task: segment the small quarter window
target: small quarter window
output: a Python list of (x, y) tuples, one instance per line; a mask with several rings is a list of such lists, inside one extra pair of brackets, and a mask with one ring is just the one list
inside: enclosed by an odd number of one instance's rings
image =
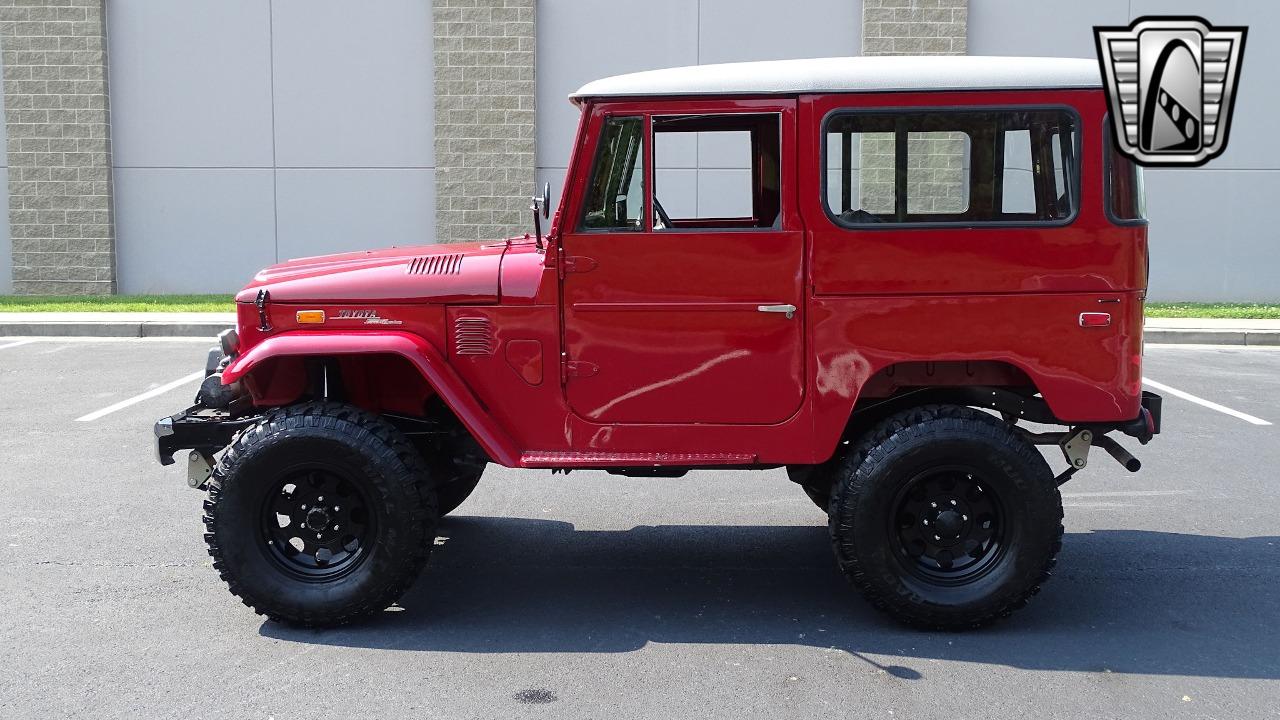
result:
[(1108, 131), (1107, 144), (1107, 160), (1106, 164), (1107, 180), (1108, 205), (1112, 218), (1118, 222), (1146, 222), (1145, 192), (1142, 168), (1118, 151)]
[(644, 225), (644, 121), (642, 117), (611, 117), (605, 119), (600, 135), (596, 157), (586, 198), (582, 223), (587, 230), (634, 231), (642, 230)]
[(865, 226), (881, 224), (944, 223), (957, 224), (1063, 222), (1073, 217), (1077, 205), (1079, 137), (1074, 114), (1058, 110), (974, 111), (946, 112), (853, 112), (832, 114), (824, 127), (825, 201), (833, 220), (844, 226)]

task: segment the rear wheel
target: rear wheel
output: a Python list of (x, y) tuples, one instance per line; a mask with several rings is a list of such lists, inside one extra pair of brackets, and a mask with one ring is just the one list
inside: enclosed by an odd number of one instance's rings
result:
[(426, 562), (435, 536), (436, 502), (422, 458), (395, 429), (381, 419), (350, 406), (329, 402), (312, 402), (273, 411), (235, 440), (210, 480), (205, 510), (206, 538), (215, 567), (232, 592), (247, 605), (272, 619), (310, 626), (336, 625), (385, 608), (407, 590)]
[(842, 570), (874, 605), (904, 622), (921, 627), (956, 629), (983, 625), (1022, 607), (1050, 575), (1062, 537), (1060, 496), (1049, 467), (1037, 450), (998, 419), (967, 407), (926, 406), (894, 415), (867, 433), (840, 463), (829, 522), (834, 549)]

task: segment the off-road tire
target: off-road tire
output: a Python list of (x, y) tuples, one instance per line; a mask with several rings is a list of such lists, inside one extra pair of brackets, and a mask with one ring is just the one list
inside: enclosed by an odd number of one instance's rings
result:
[(830, 502), (831, 488), (833, 483), (834, 471), (837, 461), (832, 460), (818, 465), (791, 465), (786, 468), (789, 479), (800, 487), (806, 495), (824, 514), (828, 512)]
[(456, 478), (436, 487), (436, 493), (440, 516), (447, 515), (459, 507), (470, 496), (477, 486), (481, 478), (483, 471), (473, 471), (465, 476)]
[[(435, 496), (423, 458), (394, 427), (378, 417), (345, 404), (316, 401), (272, 410), (257, 424), (240, 434), (225, 454), (209, 482), (204, 509), (205, 537), (214, 566), (233, 594), (258, 613), (276, 621), (305, 626), (334, 626), (386, 609), (410, 587), (428, 560), (438, 516)], [(281, 478), (319, 464), (343, 476), (363, 494), (372, 521), (368, 549), (341, 577), (319, 580), (298, 577), (273, 555), (262, 525), (266, 504)]]
[[(867, 431), (839, 461), (829, 514), (830, 535), (840, 569), (874, 606), (909, 625), (927, 629), (964, 629), (986, 625), (1024, 606), (1050, 576), (1063, 537), (1061, 497), (1054, 478), (1042, 455), (1032, 445), (999, 419), (968, 407), (932, 404), (900, 412)], [(894, 541), (913, 515), (897, 512), (916, 479), (933, 473), (950, 475), (956, 467), (970, 468), (990, 489), (969, 490), (989, 502), (994, 496), (1003, 508), (1000, 534), (1006, 544), (975, 577), (951, 586), (931, 577), (922, 579), (919, 561)], [(920, 502), (916, 491), (911, 502)]]
[(812, 482), (801, 486), (807, 497), (820, 509), (825, 513), (829, 510), (831, 494), (829, 488), (820, 486)]

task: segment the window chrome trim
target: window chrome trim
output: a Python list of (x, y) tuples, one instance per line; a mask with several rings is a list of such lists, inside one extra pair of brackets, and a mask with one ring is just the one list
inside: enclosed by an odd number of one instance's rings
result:
[[(819, 126), (820, 155), (818, 168), (821, 175), (819, 201), (827, 218), (840, 229), (877, 231), (910, 229), (985, 228), (1052, 228), (1069, 226), (1078, 219), (1081, 209), (1081, 172), (1084, 149), (1084, 129), (1080, 114), (1075, 107), (1065, 104), (999, 104), (993, 105), (913, 106), (835, 108), (825, 113)], [(1074, 119), (1075, 125), (1075, 137), (1078, 150), (1072, 164), (1071, 174), (1074, 203), (1071, 212), (1065, 219), (1049, 220), (916, 221), (912, 222), (853, 223), (842, 220), (832, 212), (827, 199), (828, 188), (827, 143), (828, 128), (833, 119), (845, 116), (888, 114), (888, 115), (951, 114), (1006, 112), (1022, 112), (1027, 111), (1063, 111)]]

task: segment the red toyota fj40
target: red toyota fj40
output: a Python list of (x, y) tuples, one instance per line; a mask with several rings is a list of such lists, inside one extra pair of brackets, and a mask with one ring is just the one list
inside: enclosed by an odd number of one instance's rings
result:
[[(492, 242), (385, 249), (287, 261), (262, 270), (237, 297), (238, 321), (210, 354), (197, 405), (155, 424), (161, 463), (188, 448), (189, 485), (208, 489), (204, 520), (215, 569), (246, 604), (274, 619), (310, 625), (338, 624), (390, 605), (413, 583), (432, 549), (437, 519), (465, 501), (490, 461), (514, 468), (599, 469), (626, 475), (676, 477), (693, 468), (785, 469), (825, 513), (838, 565), (872, 603), (914, 626), (956, 628), (983, 624), (1022, 606), (1048, 576), (1062, 538), (1060, 485), (1086, 465), (1095, 446), (1135, 471), (1140, 464), (1111, 437), (1116, 430), (1145, 444), (1159, 430), (1160, 398), (1141, 390), (1142, 328), (1148, 254), (1140, 170), (1113, 150), (1097, 64), (1090, 60), (949, 57), (831, 59), (706, 66), (639, 73), (591, 82), (572, 96), (582, 119), (555, 219), (543, 237), (550, 188), (534, 201), (534, 235)], [(1068, 467), (1055, 475), (1036, 445), (1059, 447)]]

